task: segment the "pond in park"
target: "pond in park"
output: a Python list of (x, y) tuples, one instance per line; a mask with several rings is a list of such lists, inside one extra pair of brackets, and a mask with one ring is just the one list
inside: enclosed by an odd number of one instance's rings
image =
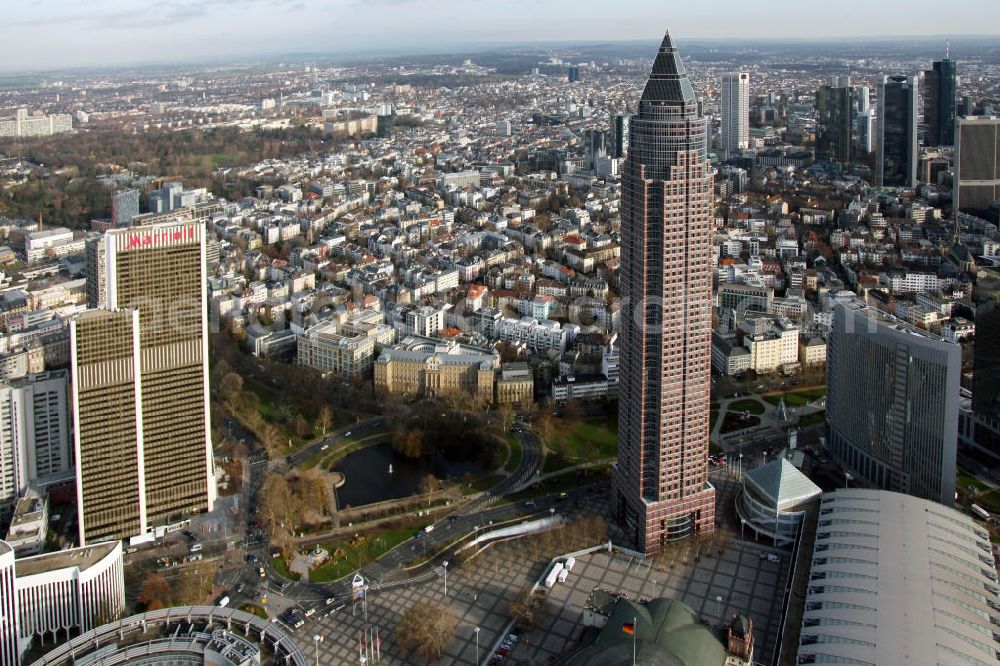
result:
[(486, 468), (482, 456), (476, 450), (464, 450), (460, 447), (441, 450), (416, 458), (406, 457), (395, 450), (389, 441), (372, 445), (349, 454), (335, 462), (331, 469), (343, 473), (345, 477), (344, 485), (336, 490), (339, 507), (354, 507), (377, 502), (405, 497), (418, 493), (421, 480), (429, 473), (442, 480), (458, 480), (467, 473), (475, 476), (484, 472)]

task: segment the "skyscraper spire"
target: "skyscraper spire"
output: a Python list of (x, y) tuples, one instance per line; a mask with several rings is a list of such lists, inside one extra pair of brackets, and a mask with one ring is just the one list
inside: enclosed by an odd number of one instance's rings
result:
[(669, 33), (665, 33), (657, 54), (647, 83), (640, 101), (662, 104), (682, 104), (696, 101), (696, 95), (687, 77), (686, 72), (679, 54), (672, 41)]
[(946, 59), (951, 59), (950, 44), (950, 38), (946, 38)]

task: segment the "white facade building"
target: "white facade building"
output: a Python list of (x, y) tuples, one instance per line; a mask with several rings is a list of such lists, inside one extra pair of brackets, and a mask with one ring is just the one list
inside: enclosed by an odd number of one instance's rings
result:
[(73, 635), (86, 632), (119, 616), (125, 609), (122, 542), (108, 542), (25, 558), (15, 558), (13, 549), (4, 541), (0, 541), (0, 665), (11, 666), (19, 663), (21, 653), (35, 639), (43, 645), (68, 639)]
[(9, 665), (17, 664), (19, 659), (19, 617), (16, 599), (15, 580), (15, 557), (14, 550), (6, 543), (0, 540), (0, 664)]
[(721, 89), (721, 150), (725, 158), (733, 157), (749, 147), (749, 74), (745, 72), (735, 72), (723, 74)]
[(505, 318), (500, 320), (495, 327), (494, 335), (502, 341), (525, 345), (534, 352), (545, 352), (555, 350), (563, 353), (579, 332), (580, 326), (573, 324), (567, 324), (564, 328), (559, 322), (548, 320), (540, 322), (530, 317), (523, 317), (519, 319)]
[(85, 632), (119, 615), (125, 608), (122, 544), (117, 541), (19, 559), (15, 563), (19, 623), (22, 638), (37, 639), (43, 643), (68, 638), (75, 632)]

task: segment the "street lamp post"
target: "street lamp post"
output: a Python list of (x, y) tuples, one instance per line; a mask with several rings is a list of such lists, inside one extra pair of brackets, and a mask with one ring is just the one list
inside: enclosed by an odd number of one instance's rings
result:
[(720, 624), (722, 620), (721, 605), (722, 599), (723, 599), (721, 595), (717, 595), (715, 598), (717, 605), (717, 614), (719, 615), (720, 619)]
[(444, 561), (442, 564), (444, 571), (444, 594), (447, 598), (448, 595), (447, 584), (447, 575), (448, 561)]
[(477, 666), (481, 660), (480, 652), (479, 639), (480, 627), (475, 625), (474, 630), (476, 646), (476, 656), (477, 654), (476, 662)]
[(744, 531), (746, 520), (742, 518), (741, 519), (741, 541), (745, 540)]
[(319, 662), (318, 647), (319, 643), (324, 642), (324, 637), (318, 634), (314, 634), (313, 638), (315, 649), (315, 666), (319, 666)]

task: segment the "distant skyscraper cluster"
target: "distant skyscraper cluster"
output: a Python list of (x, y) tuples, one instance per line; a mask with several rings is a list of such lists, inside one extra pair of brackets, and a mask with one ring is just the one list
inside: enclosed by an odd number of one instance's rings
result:
[(629, 121), (630, 141), (622, 179), (621, 347), (619, 419), (619, 457), (613, 472), (612, 505), (627, 531), (644, 552), (656, 552), (671, 541), (714, 531), (715, 490), (708, 481), (709, 410), (711, 359), (711, 240), (713, 229), (713, 186), (707, 158), (707, 122), (698, 112), (697, 97), (669, 35), (664, 36), (634, 117)]
[(877, 186), (912, 187), (917, 183), (921, 141), (928, 147), (951, 146), (955, 142), (956, 115), (958, 111), (956, 63), (948, 57), (934, 63), (921, 77), (895, 74), (881, 77), (876, 91), (877, 108), (871, 108), (870, 91), (866, 86), (853, 86), (849, 76), (833, 76), (829, 83), (819, 87), (815, 95), (815, 147), (817, 159), (847, 167), (858, 155), (875, 154), (875, 171), (873, 181)]

